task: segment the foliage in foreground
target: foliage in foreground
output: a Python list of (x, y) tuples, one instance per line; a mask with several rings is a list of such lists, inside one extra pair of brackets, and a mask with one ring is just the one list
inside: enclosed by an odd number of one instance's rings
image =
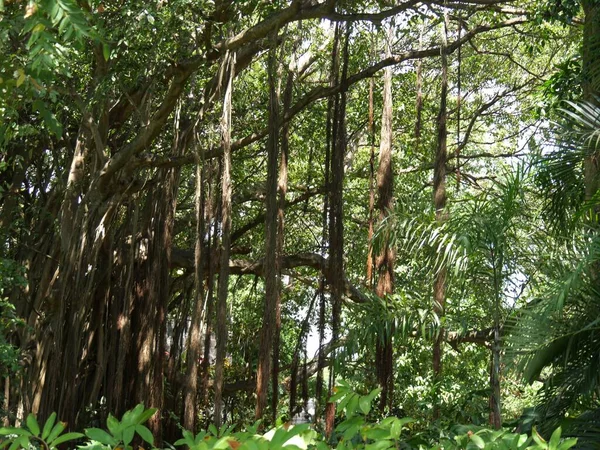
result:
[[(366, 395), (360, 395), (350, 390), (346, 383), (342, 383), (332, 400), (337, 400), (338, 411), (343, 411), (344, 417), (337, 425), (332, 436), (328, 437), (318, 432), (309, 424), (294, 425), (286, 424), (280, 425), (263, 434), (259, 433), (260, 421), (237, 432), (233, 431), (235, 426), (217, 428), (212, 425), (196, 434), (186, 430), (181, 431), (183, 437), (167, 448), (186, 447), (192, 450), (300, 450), (312, 449), (325, 450), (329, 448), (346, 449), (384, 450), (405, 448), (414, 449), (531, 450), (567, 450), (576, 444), (576, 439), (561, 439), (561, 428), (556, 429), (549, 440), (545, 441), (534, 429), (531, 436), (501, 430), (495, 431), (479, 427), (457, 426), (441, 435), (430, 443), (422, 435), (406, 433), (414, 419), (408, 418), (387, 417), (380, 421), (370, 422), (367, 417), (371, 409), (371, 403), (379, 393), (379, 388)], [(52, 414), (41, 428), (34, 415), (30, 414), (21, 428), (11, 427), (0, 428), (0, 448), (11, 450), (39, 448), (47, 450), (57, 449), (60, 444), (77, 442), (80, 449), (93, 450), (133, 449), (133, 442), (142, 440), (154, 448), (154, 437), (144, 423), (157, 412), (154, 408), (146, 409), (142, 403), (126, 412), (120, 420), (109, 414), (105, 430), (98, 428), (88, 428), (82, 433), (73, 432), (63, 433), (67, 425), (64, 421), (56, 423), (56, 413)]]

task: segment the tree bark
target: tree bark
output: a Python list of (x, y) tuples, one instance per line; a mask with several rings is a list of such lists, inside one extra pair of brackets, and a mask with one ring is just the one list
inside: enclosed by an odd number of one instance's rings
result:
[(193, 304), (186, 361), (186, 378), (184, 388), (184, 399), (183, 422), (185, 429), (195, 432), (196, 426), (198, 395), (198, 368), (202, 345), (201, 333), (202, 327), (202, 316), (205, 308), (204, 291), (204, 266), (205, 254), (203, 250), (204, 245), (205, 223), (204, 219), (205, 211), (204, 168), (203, 155), (200, 155), (199, 162), (196, 169), (196, 234), (195, 257), (195, 300)]
[[(447, 220), (448, 214), (446, 208), (447, 199), (446, 190), (447, 135), (447, 102), (448, 80), (448, 63), (446, 50), (447, 42), (447, 25), (448, 17), (446, 11), (444, 17), (444, 30), (442, 34), (441, 59), (441, 80), (440, 107), (437, 119), (437, 142), (434, 168), (433, 191), (433, 200), (437, 222), (441, 224)], [(442, 266), (435, 277), (433, 288), (433, 311), (442, 322), (445, 310), (446, 269)], [(433, 344), (433, 365), (434, 383), (438, 383), (441, 377), (442, 369), (442, 350), (444, 335), (443, 327), (441, 326)], [(436, 396), (433, 413), (434, 419), (438, 419), (440, 412), (439, 397)]]
[[(277, 244), (276, 251), (278, 275), (279, 280), (277, 301), (276, 306), (276, 318), (274, 342), (273, 355), (273, 366), (272, 379), (273, 399), (272, 403), (273, 419), (275, 421), (277, 412), (278, 396), (279, 378), (281, 319), (281, 271), (285, 240), (285, 213), (288, 182), (289, 142), (290, 134), (290, 124), (289, 122), (282, 128), (281, 141), (281, 156), (279, 168), (278, 183), (277, 222)], [(286, 84), (283, 99), (283, 108), (284, 114), (290, 108), (292, 99), (294, 78), (294, 74), (292, 70), (288, 70)]]
[[(378, 193), (377, 206), (379, 213), (379, 223), (384, 222), (391, 212), (393, 205), (393, 187), (394, 181), (392, 165), (393, 113), (392, 82), (392, 68), (385, 68), (384, 73), (382, 121), (378, 172), (377, 173), (377, 189)], [(376, 369), (378, 381), (382, 389), (379, 407), (382, 412), (386, 407), (391, 407), (393, 400), (393, 351), (392, 342), (393, 324), (386, 325), (378, 337), (376, 347)], [(383, 236), (384, 241), (375, 260), (377, 276), (376, 294), (387, 302), (387, 296), (393, 293), (394, 281), (394, 252), (390, 245), (388, 236)], [(386, 58), (392, 55), (391, 44), (394, 34), (394, 28), (391, 24), (387, 31), (386, 48)]]
[[(368, 224), (368, 246), (366, 268), (366, 285), (371, 288), (373, 284), (373, 247), (374, 225), (375, 190), (374, 186), (375, 172), (375, 141), (374, 118), (374, 78), (369, 78), (369, 97), (368, 126), (367, 131), (370, 149), (369, 168), (369, 201)], [(371, 53), (373, 57), (375, 50), (374, 39), (371, 43)]]
[[(344, 174), (344, 160), (346, 153), (346, 103), (347, 99), (346, 86), (348, 63), (348, 48), (350, 28), (347, 25), (344, 43), (341, 80), (342, 89), (339, 98), (335, 98), (334, 107), (332, 136), (333, 136), (331, 159), (331, 180), (329, 220), (329, 236), (331, 260), (331, 293), (332, 315), (331, 325), (332, 333), (332, 340), (334, 344), (339, 340), (341, 320), (341, 308), (344, 289), (344, 251), (343, 196)], [(326, 408), (325, 427), (327, 436), (331, 436), (333, 432), (335, 413), (335, 403), (328, 401)], [(328, 397), (332, 396), (334, 385), (335, 375), (334, 366), (330, 366)], [(337, 30), (338, 40), (341, 33), (341, 26)]]
[(267, 143), (267, 175), (266, 198), (265, 235), (265, 297), (259, 349), (257, 373), (256, 404), (255, 416), (257, 420), (262, 418), (267, 402), (267, 390), (270, 379), (273, 342), (275, 336), (276, 320), (276, 311), (279, 300), (279, 272), (277, 250), (278, 206), (277, 202), (278, 180), (279, 131), (278, 127), (279, 103), (276, 87), (277, 63), (276, 52), (277, 48), (273, 47), (269, 53), (268, 73), (269, 83), (269, 135)]
[[(598, 97), (600, 90), (600, 6), (596, 0), (582, 0), (582, 4), (584, 12), (584, 20), (582, 62), (582, 87), (584, 100), (593, 103), (598, 104)], [(586, 202), (591, 200), (598, 190), (600, 186), (599, 173), (600, 175), (600, 162), (597, 154), (587, 155), (584, 161), (584, 173), (585, 195)], [(598, 208), (594, 208), (595, 216), (592, 220), (597, 225), (600, 221), (598, 216), (600, 212)], [(599, 277), (600, 267), (596, 266), (593, 275), (596, 280)]]
[(223, 417), (223, 406), (222, 393), (224, 378), (224, 365), (226, 353), (227, 337), (227, 306), (229, 271), (229, 260), (231, 233), (232, 214), (231, 148), (232, 87), (235, 70), (235, 55), (226, 57), (224, 62), (228, 67), (227, 74), (228, 78), (223, 105), (223, 112), (221, 120), (221, 130), (224, 150), (221, 183), (222, 196), (221, 201), (221, 212), (222, 234), (220, 245), (220, 263), (217, 298), (216, 335), (216, 351), (214, 397), (214, 425), (220, 427)]

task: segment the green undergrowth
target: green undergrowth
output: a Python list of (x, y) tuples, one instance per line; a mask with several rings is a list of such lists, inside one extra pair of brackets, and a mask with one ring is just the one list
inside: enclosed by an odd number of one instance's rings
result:
[[(378, 421), (369, 421), (368, 416), (379, 390), (375, 390), (364, 396), (352, 391), (346, 383), (341, 382), (331, 400), (337, 402), (337, 410), (340, 416), (333, 434), (328, 437), (318, 431), (310, 424), (291, 425), (283, 424), (264, 432), (260, 432), (260, 421), (234, 432), (236, 426), (224, 426), (219, 429), (213, 426), (196, 434), (182, 429), (182, 438), (171, 444), (164, 443), (164, 448), (172, 449), (209, 450), (323, 450), (334, 448), (341, 450), (359, 449), (370, 450), (406, 449), (425, 450), (443, 449), (454, 450), (567, 450), (577, 444), (575, 439), (561, 439), (561, 428), (556, 430), (548, 441), (544, 440), (534, 428), (531, 435), (514, 433), (507, 430), (492, 430), (480, 427), (457, 425), (440, 433), (436, 439), (412, 431), (415, 420), (409, 418), (388, 417)], [(141, 447), (155, 449), (153, 435), (144, 424), (157, 412), (154, 408), (146, 409), (142, 403), (126, 413), (119, 419), (109, 414), (105, 428), (87, 428), (82, 432), (65, 432), (66, 424), (56, 420), (56, 414), (52, 414), (42, 426), (31, 413), (21, 427), (0, 427), (0, 449), (50, 450), (72, 448), (87, 450), (133, 450), (133, 442), (144, 442)]]

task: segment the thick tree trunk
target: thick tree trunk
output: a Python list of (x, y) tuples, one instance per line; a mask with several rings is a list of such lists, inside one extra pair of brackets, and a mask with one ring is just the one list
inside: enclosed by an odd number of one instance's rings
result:
[(205, 308), (204, 293), (204, 273), (203, 269), (206, 258), (203, 248), (203, 239), (205, 232), (205, 225), (204, 218), (205, 212), (204, 161), (202, 155), (196, 169), (196, 233), (195, 256), (195, 299), (193, 307), (189, 332), (189, 338), (186, 362), (186, 377), (184, 391), (183, 425), (185, 429), (195, 432), (196, 428), (198, 396), (198, 369), (202, 346), (202, 316)]
[(269, 53), (268, 75), (269, 81), (269, 135), (267, 145), (267, 175), (266, 198), (265, 233), (265, 298), (258, 359), (255, 419), (262, 419), (267, 402), (267, 390), (270, 379), (273, 342), (276, 324), (276, 311), (279, 300), (279, 273), (277, 251), (277, 189), (279, 142), (279, 129), (278, 125), (279, 109), (279, 101), (276, 88), (276, 69), (277, 63), (276, 52), (277, 48), (273, 47)]
[[(447, 133), (447, 103), (448, 81), (448, 64), (446, 51), (447, 39), (447, 13), (445, 13), (444, 30), (442, 37), (441, 64), (442, 62), (440, 105), (437, 121), (437, 142), (434, 169), (433, 190), (433, 200), (437, 222), (441, 224), (447, 220), (448, 214), (446, 208), (447, 197), (446, 192)], [(435, 277), (433, 288), (433, 311), (441, 320), (445, 312), (446, 269), (441, 267)], [(444, 340), (444, 331), (441, 327), (435, 338), (433, 349), (433, 365), (434, 383), (438, 383), (440, 379), (442, 370), (442, 348)], [(438, 419), (440, 411), (439, 406), (439, 397), (436, 397), (433, 414), (434, 419)]]
[[(392, 166), (393, 110), (392, 85), (392, 68), (385, 68), (384, 73), (382, 122), (377, 185), (378, 197), (376, 206), (379, 212), (379, 223), (384, 222), (390, 213), (393, 203), (393, 186), (394, 182)], [(380, 400), (380, 411), (392, 405), (393, 387), (393, 354), (392, 339), (393, 325), (384, 329), (378, 338), (376, 348), (376, 369), (378, 381), (382, 389)], [(383, 237), (386, 241), (381, 245), (381, 249), (375, 260), (377, 275), (376, 293), (379, 297), (384, 298), (393, 293), (394, 279), (394, 252), (389, 243), (387, 237)], [(391, 57), (391, 43), (394, 33), (394, 26), (389, 26), (386, 42), (386, 56)]]

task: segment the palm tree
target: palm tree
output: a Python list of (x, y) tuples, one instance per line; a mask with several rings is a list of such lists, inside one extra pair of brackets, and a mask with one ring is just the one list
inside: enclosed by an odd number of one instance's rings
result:
[[(525, 219), (527, 198), (525, 189), (530, 172), (520, 163), (517, 167), (509, 166), (493, 185), (487, 190), (473, 194), (465, 193), (461, 199), (461, 208), (457, 208), (443, 224), (424, 218), (403, 218), (398, 213), (386, 224), (399, 253), (413, 257), (408, 263), (418, 270), (428, 269), (434, 274), (443, 268), (448, 270), (450, 289), (457, 298), (477, 298), (477, 307), (482, 311), (479, 324), (467, 324), (471, 328), (480, 326), (491, 330), (490, 379), (490, 424), (498, 429), (502, 425), (500, 389), (503, 328), (515, 301), (510, 297), (511, 285), (525, 269), (523, 265), (530, 244), (528, 240), (529, 234), (523, 228), (523, 224), (532, 222)], [(419, 333), (428, 337), (438, 337), (442, 329), (442, 319), (430, 314), (425, 318), (430, 321), (427, 333)], [(454, 312), (449, 310), (449, 316), (444, 321), (451, 324), (454, 319), (459, 323), (464, 319)]]
[(562, 111), (562, 121), (554, 129), (555, 138), (539, 158), (537, 182), (545, 199), (545, 217), (550, 235), (558, 242), (553, 257), (546, 265), (547, 283), (533, 300), (521, 310), (510, 340), (511, 351), (528, 382), (542, 381), (541, 400), (535, 411), (542, 431), (547, 433), (561, 424), (567, 434), (579, 437), (579, 447), (598, 447), (600, 439), (600, 354), (600, 191), (590, 192), (584, 180), (585, 161), (600, 156), (600, 107), (590, 102), (568, 103), (568, 108)]

